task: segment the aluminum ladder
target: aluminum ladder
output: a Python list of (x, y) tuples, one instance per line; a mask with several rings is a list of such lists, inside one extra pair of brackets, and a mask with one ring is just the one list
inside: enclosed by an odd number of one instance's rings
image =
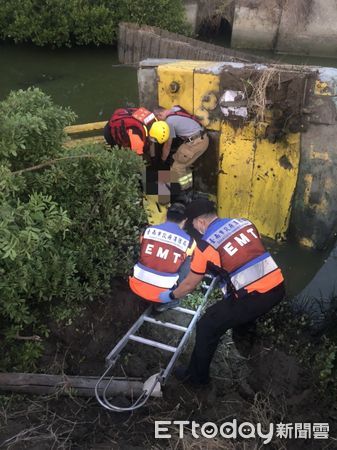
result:
[[(95, 389), (95, 396), (100, 405), (111, 411), (118, 412), (123, 412), (132, 411), (141, 407), (145, 404), (151, 395), (156, 392), (157, 394), (161, 392), (161, 386), (165, 385), (172, 371), (174, 366), (191, 334), (211, 293), (220, 277), (213, 277), (206, 275), (210, 283), (204, 282), (202, 287), (207, 288), (201, 303), (196, 310), (187, 309), (182, 307), (171, 308), (170, 311), (182, 313), (192, 317), (187, 327), (176, 324), (172, 322), (166, 322), (159, 320), (158, 314), (153, 318), (153, 307), (149, 306), (106, 357), (106, 364), (107, 368), (96, 384)], [(133, 341), (172, 353), (172, 356), (166, 368), (148, 378), (143, 385), (143, 390), (139, 397), (128, 407), (121, 407), (112, 404), (107, 397), (107, 392), (114, 377), (111, 373), (123, 349), (129, 341)], [(136, 333), (145, 322), (169, 329), (177, 330), (183, 333), (183, 334), (176, 348), (172, 346), (136, 335)], [(106, 383), (107, 376), (110, 377)]]

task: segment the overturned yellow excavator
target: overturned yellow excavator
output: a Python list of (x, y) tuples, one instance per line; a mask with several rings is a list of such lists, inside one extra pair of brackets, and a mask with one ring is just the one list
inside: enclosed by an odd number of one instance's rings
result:
[(274, 239), (283, 238), (290, 232), (301, 244), (320, 249), (332, 240), (337, 230), (337, 190), (334, 180), (337, 175), (336, 105), (337, 93), (337, 70), (328, 68), (222, 62), (155, 60), (141, 61), (138, 73), (139, 87), (141, 104), (150, 109), (157, 105), (168, 108), (174, 105), (179, 105), (200, 118), (211, 138), (210, 149), (196, 162), (195, 173), (196, 189), (216, 194), (219, 216), (246, 216), (257, 225), (261, 233)]
[[(337, 93), (337, 69), (298, 66), (174, 60), (149, 60), (140, 62), (138, 73), (140, 104), (150, 110), (158, 105), (168, 108), (179, 105), (197, 116), (208, 130), (211, 140), (209, 149), (196, 163), (194, 170), (195, 189), (212, 194), (217, 197), (218, 215), (247, 217), (254, 222), (263, 234), (274, 239), (284, 239), (290, 232), (301, 244), (315, 248), (322, 248), (332, 241), (337, 232), (337, 139), (336, 105)], [(160, 221), (166, 211), (149, 197), (147, 205), (154, 221)], [(96, 130), (99, 134), (105, 122), (93, 124), (78, 125), (67, 130), (73, 134), (86, 130)], [(103, 140), (102, 136), (90, 139)]]

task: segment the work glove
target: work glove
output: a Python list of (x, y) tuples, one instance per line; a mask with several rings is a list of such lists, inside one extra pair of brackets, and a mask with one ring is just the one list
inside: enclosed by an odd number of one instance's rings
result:
[(160, 300), (164, 303), (171, 302), (173, 300), (170, 296), (170, 295), (172, 291), (173, 290), (168, 290), (161, 292), (159, 295)]

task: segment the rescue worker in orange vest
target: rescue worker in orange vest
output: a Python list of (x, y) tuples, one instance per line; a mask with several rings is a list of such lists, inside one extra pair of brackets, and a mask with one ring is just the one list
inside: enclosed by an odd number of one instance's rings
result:
[(191, 202), (186, 209), (187, 216), (192, 222), (195, 229), (203, 235), (195, 250), (191, 263), (190, 272), (181, 284), (177, 287), (160, 294), (161, 301), (165, 301), (178, 299), (193, 291), (202, 279), (207, 270), (211, 269), (222, 276), (221, 284), (223, 295), (223, 299), (209, 307), (197, 324), (195, 345), (188, 367), (178, 367), (175, 374), (178, 379), (197, 385), (204, 385), (209, 383), (209, 370), (212, 359), (222, 335), (229, 329), (237, 327), (250, 323), (267, 312), (281, 301), (285, 295), (284, 282), (281, 271), (270, 254), (265, 250), (255, 226), (247, 219), (218, 218), (214, 203), (206, 199), (199, 199)]
[(163, 121), (158, 121), (153, 113), (142, 107), (138, 108), (120, 108), (114, 111), (109, 121), (105, 126), (104, 131), (104, 138), (110, 146), (117, 145), (121, 147), (129, 148), (141, 156), (149, 148), (151, 142), (162, 144), (169, 138), (169, 126)]
[[(176, 283), (185, 277), (189, 271), (190, 258), (195, 246), (194, 240), (183, 230), (186, 220), (185, 205), (177, 203), (172, 205), (168, 209), (166, 222), (159, 225), (154, 225), (147, 227), (141, 237), (141, 247), (139, 260), (133, 269), (133, 276), (129, 278), (129, 285), (132, 291), (140, 297), (146, 300), (157, 303), (156, 308), (158, 312), (164, 311), (167, 307), (171, 308), (176, 306), (180, 302), (171, 302), (171, 299), (162, 301), (159, 297), (160, 293), (173, 288), (178, 284)], [(164, 306), (160, 303), (168, 303)]]
[(177, 150), (173, 155), (173, 163), (171, 167), (171, 177), (172, 183), (177, 183), (181, 191), (185, 192), (193, 187), (193, 176), (191, 166), (207, 149), (209, 144), (209, 139), (205, 129), (194, 115), (190, 114), (180, 106), (174, 106), (170, 109), (158, 108), (155, 113), (159, 120), (164, 121), (169, 125), (169, 137), (163, 145), (161, 157), (162, 163), (167, 162), (169, 158), (173, 141), (176, 137), (180, 143)]

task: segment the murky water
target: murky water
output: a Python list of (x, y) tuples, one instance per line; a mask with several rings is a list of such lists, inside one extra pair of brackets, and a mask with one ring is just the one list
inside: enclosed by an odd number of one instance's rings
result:
[(313, 66), (332, 67), (337, 68), (337, 59), (335, 58), (318, 57), (303, 55), (294, 55), (280, 54), (276, 54), (270, 51), (257, 50), (245, 49), (238, 49), (244, 52), (262, 56), (268, 59), (272, 59), (276, 63), (290, 64), (297, 65), (308, 65)]
[(302, 247), (291, 242), (275, 242), (270, 239), (264, 239), (267, 248), (271, 253), (278, 264), (282, 269), (285, 280), (287, 290), (287, 294), (291, 297), (301, 292), (301, 291), (311, 280), (324, 263), (329, 254), (329, 251), (322, 251), (312, 250), (308, 248)]
[(65, 106), (70, 106), (78, 116), (77, 123), (82, 123), (105, 120), (109, 118), (113, 110), (121, 106), (129, 104), (134, 105), (138, 103), (137, 73), (136, 68), (119, 66), (116, 48), (66, 48), (58, 49), (42, 48), (26, 45), (4, 44), (0, 43), (0, 100), (4, 99), (11, 90), (25, 89), (31, 86), (38, 87), (51, 96), (56, 103)]
[[(58, 49), (54, 50), (26, 45), (0, 44), (0, 60), (2, 69), (0, 73), (0, 100), (4, 99), (11, 90), (25, 89), (32, 85), (38, 87), (51, 96), (56, 103), (65, 106), (70, 106), (78, 115), (77, 123), (107, 120), (114, 109), (124, 105), (137, 105), (138, 101), (137, 75), (136, 68), (118, 65), (117, 51), (112, 48), (84, 48)], [(287, 281), (288, 293), (292, 295), (298, 293), (311, 279), (323, 263), (327, 253), (313, 251), (288, 243), (278, 243), (267, 241), (268, 246), (283, 270)], [(272, 57), (279, 61), (295, 64), (307, 64), (337, 67), (337, 60), (318, 58), (283, 56), (262, 52), (265, 57)]]
[[(235, 50), (246, 53), (263, 57), (267, 59), (273, 60), (277, 63), (300, 65), (306, 65), (328, 67), (332, 67), (337, 68), (337, 54), (335, 58), (319, 57), (304, 55), (299, 55), (277, 54), (269, 50), (265, 50), (245, 49), (240, 48), (236, 49), (232, 49)], [(209, 42), (216, 45), (222, 46), (226, 48), (230, 48), (230, 38), (225, 35), (214, 35), (211, 37), (203, 37), (202, 40)]]

